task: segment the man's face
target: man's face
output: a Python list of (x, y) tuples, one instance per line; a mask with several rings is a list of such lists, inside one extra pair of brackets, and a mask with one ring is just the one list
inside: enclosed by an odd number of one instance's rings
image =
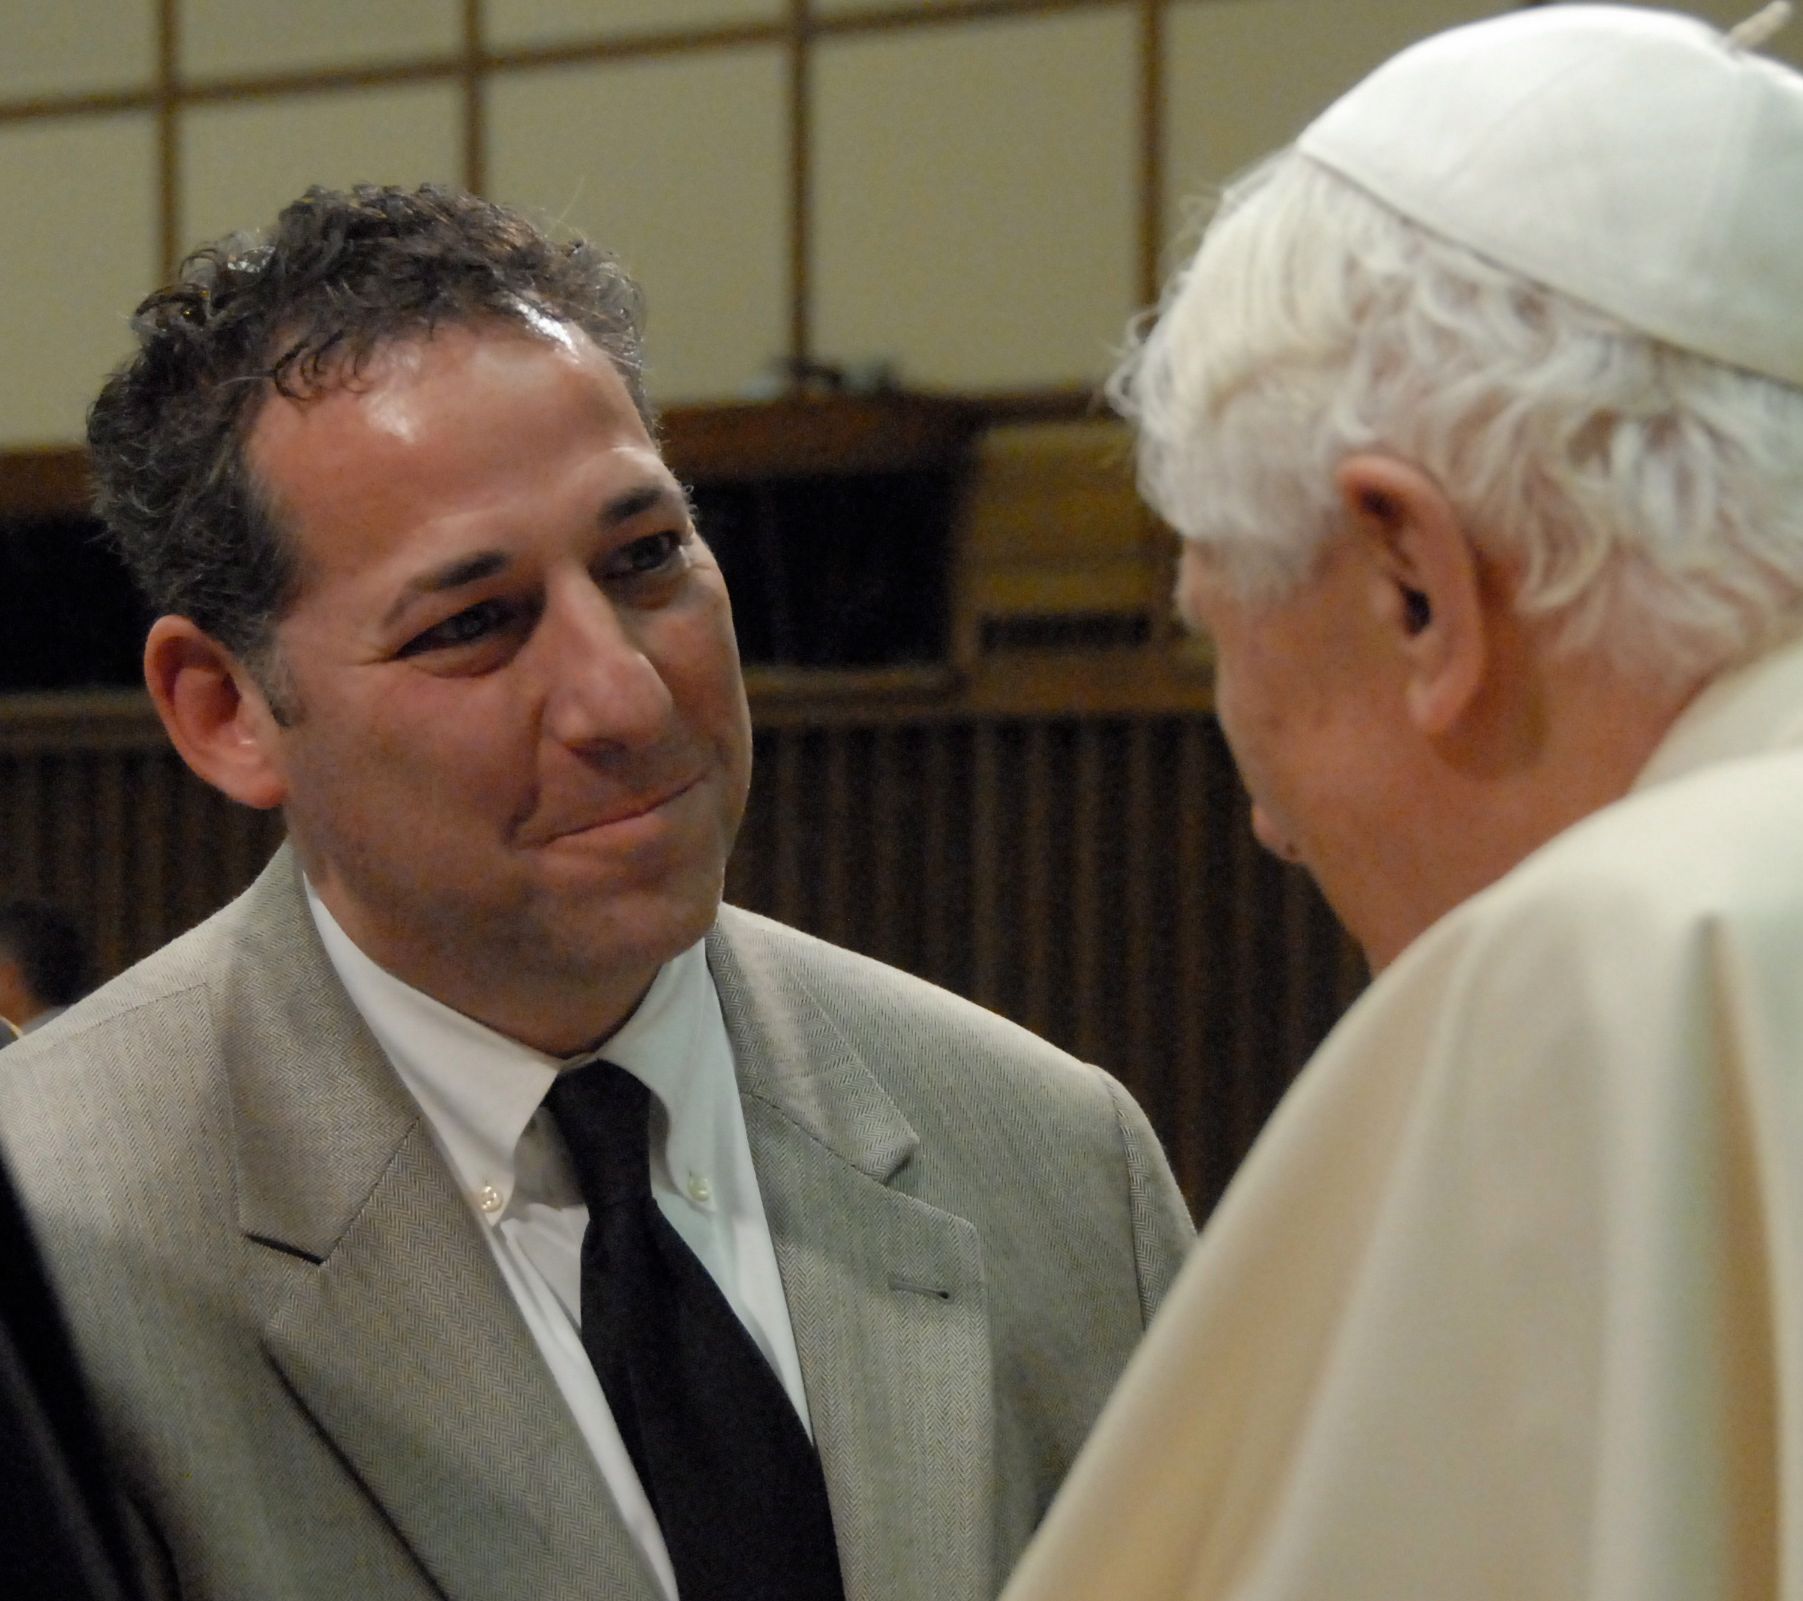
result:
[(1391, 955), (1403, 887), (1397, 879), (1398, 836), (1408, 831), (1406, 809), (1394, 781), (1399, 750), (1393, 670), (1371, 621), (1371, 575), (1357, 548), (1336, 541), (1304, 584), (1280, 602), (1253, 607), (1236, 598), (1204, 548), (1186, 541), (1179, 570), (1178, 608), (1187, 625), (1211, 637), (1216, 655), (1216, 711), (1251, 799), (1253, 832), (1266, 849), (1306, 867), (1347, 926), (1377, 964)]
[(727, 594), (719, 571), (613, 367), (582, 332), (481, 325), (381, 349), (362, 377), (301, 404), (273, 396), (254, 422), (247, 454), (300, 556), (300, 595), (275, 632), (298, 715), (262, 734), (282, 781), (286, 821), (317, 891), (343, 927), (379, 964), (459, 1009), (550, 1050), (582, 1045), (586, 1005), (609, 1028), (664, 962), (711, 926), (750, 777), (750, 729)]

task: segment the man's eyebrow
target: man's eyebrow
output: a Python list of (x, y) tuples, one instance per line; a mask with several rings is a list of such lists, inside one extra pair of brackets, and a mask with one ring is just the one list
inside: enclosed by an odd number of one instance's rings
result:
[(686, 497), (674, 484), (648, 483), (626, 491), (603, 507), (599, 519), (603, 527), (617, 526), (653, 509), (665, 509), (688, 516), (690, 507)]
[(409, 605), (422, 596), (453, 590), (490, 577), (504, 570), (512, 559), (503, 551), (491, 550), (465, 556), (419, 574), (408, 580), (394, 602), (385, 612), (382, 620), (385, 624), (391, 622)]

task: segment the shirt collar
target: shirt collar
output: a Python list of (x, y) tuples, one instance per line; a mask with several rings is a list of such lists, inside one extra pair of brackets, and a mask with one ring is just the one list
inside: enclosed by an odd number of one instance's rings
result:
[[(424, 1114), (464, 1192), (487, 1222), (499, 1222), (513, 1204), (521, 1142), (559, 1069), (599, 1056), (640, 1078), (652, 1092), (664, 1115), (653, 1119), (652, 1179), (659, 1188), (678, 1189), (670, 1176), (708, 1170), (719, 1118), (719, 1055), (701, 1047), (708, 1016), (719, 1011), (700, 941), (664, 965), (630, 1018), (597, 1050), (564, 1060), (526, 1046), (450, 1008), (380, 967), (345, 933), (307, 882), (307, 900), (327, 953), (346, 991)], [(555, 1161), (541, 1187), (565, 1192), (539, 1199), (569, 1199), (574, 1193)], [(729, 1055), (725, 1060), (726, 1092), (734, 1094)]]

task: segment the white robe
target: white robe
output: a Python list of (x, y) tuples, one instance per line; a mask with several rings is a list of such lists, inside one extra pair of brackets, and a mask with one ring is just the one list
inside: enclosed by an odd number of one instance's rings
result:
[(1362, 996), (1310, 1063), (1247, 1160), (1008, 1589), (1004, 1601), (1661, 1601), (1803, 1596), (1803, 644), (1794, 643), (1713, 684), (1676, 723), (1631, 796), (1569, 830), (1427, 931)]

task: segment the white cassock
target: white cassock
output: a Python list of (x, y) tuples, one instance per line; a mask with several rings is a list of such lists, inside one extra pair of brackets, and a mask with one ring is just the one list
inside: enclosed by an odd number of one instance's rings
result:
[(1308, 1065), (1236, 1178), (1011, 1584), (1004, 1601), (1709, 1601), (1803, 1596), (1803, 644), (1793, 642), (1713, 684), (1677, 722), (1630, 796), (1569, 830), (1426, 932), (1370, 987)]

